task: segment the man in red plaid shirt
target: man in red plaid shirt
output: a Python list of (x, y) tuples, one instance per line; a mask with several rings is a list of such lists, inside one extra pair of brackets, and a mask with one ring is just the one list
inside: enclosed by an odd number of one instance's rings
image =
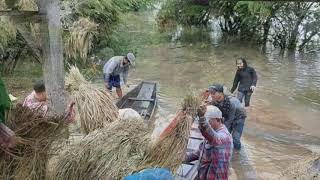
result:
[(198, 175), (198, 180), (227, 180), (228, 176), (229, 164), (231, 159), (233, 147), (233, 142), (232, 137), (227, 128), (223, 125), (222, 112), (216, 107), (211, 105), (206, 107), (202, 105), (198, 111), (199, 121), (199, 128), (202, 134), (205, 138), (205, 141), (200, 144), (198, 151), (188, 154), (185, 161), (190, 162), (195, 160), (199, 160)]

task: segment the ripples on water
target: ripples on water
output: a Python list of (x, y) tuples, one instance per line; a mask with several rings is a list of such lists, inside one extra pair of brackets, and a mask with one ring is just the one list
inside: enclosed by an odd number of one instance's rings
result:
[(159, 98), (159, 106), (157, 118), (155, 125), (156, 129), (154, 133), (157, 136), (169, 122), (179, 108), (179, 103), (187, 92), (192, 89), (199, 91), (204, 89), (210, 84), (214, 82), (220, 82), (230, 89), (235, 72), (235, 58), (242, 54), (248, 57), (249, 64), (253, 66), (257, 71), (259, 77), (257, 90), (253, 96), (253, 108), (250, 110), (245, 129), (244, 138), (249, 156), (250, 161), (256, 170), (259, 177), (263, 179), (270, 177), (274, 177), (290, 163), (303, 157), (309, 151), (307, 147), (313, 146), (317, 147), (320, 143), (319, 139), (320, 135), (319, 129), (320, 125), (319, 117), (320, 113), (319, 99), (320, 77), (318, 74), (320, 71), (319, 60), (308, 55), (306, 59), (292, 59), (274, 54), (270, 53), (263, 55), (256, 50), (236, 45), (227, 45), (217, 48), (211, 47), (204, 49), (193, 47), (182, 47), (174, 49), (171, 45), (164, 44), (158, 46), (145, 48), (140, 55), (138, 60), (138, 65), (133, 76), (142, 79), (158, 81), (160, 85)]

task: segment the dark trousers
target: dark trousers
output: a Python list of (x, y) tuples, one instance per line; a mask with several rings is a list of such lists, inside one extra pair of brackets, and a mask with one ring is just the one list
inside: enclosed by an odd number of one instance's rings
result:
[(246, 107), (250, 106), (250, 101), (252, 93), (252, 91), (247, 91), (241, 92), (243, 91), (238, 91), (238, 98), (241, 103), (243, 102), (243, 100), (244, 98), (245, 106)]
[(240, 140), (243, 132), (245, 121), (245, 117), (241, 117), (243, 118), (238, 118), (234, 120), (236, 121), (230, 123), (226, 122), (225, 124), (229, 131), (232, 136), (233, 140), (234, 147), (236, 150), (240, 150), (241, 148), (241, 142)]

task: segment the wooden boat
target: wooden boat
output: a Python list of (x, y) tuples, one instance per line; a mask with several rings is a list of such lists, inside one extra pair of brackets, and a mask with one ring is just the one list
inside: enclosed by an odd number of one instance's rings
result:
[(134, 109), (136, 111), (141, 115), (144, 120), (148, 120), (153, 116), (157, 103), (157, 83), (155, 82), (148, 81), (144, 81), (140, 83), (140, 84), (130, 91), (119, 100), (116, 104), (119, 109), (130, 108)]
[[(195, 161), (188, 163), (183, 163), (179, 168), (177, 172), (177, 174), (175, 178), (177, 180), (191, 180), (196, 179), (198, 172), (197, 168), (199, 163), (197, 159), (196, 161)], [(187, 153), (195, 151), (199, 148), (200, 143), (204, 140), (204, 138), (201, 133), (198, 127), (198, 121), (195, 120), (192, 126), (190, 134), (188, 141), (187, 149)]]

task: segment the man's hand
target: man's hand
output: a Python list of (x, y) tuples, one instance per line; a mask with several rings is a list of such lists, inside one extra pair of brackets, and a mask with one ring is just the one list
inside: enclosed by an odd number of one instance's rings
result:
[(207, 105), (204, 104), (200, 105), (200, 106), (197, 111), (197, 116), (198, 114), (199, 118), (204, 117), (204, 115), (206, 111), (206, 106)]
[(206, 105), (204, 104), (202, 104), (198, 109), (199, 124), (199, 127), (200, 129), (206, 125), (206, 121), (204, 116), (206, 111)]
[(75, 102), (73, 102), (69, 104), (67, 110), (66, 120), (67, 124), (71, 123), (75, 121), (75, 112), (74, 108)]
[(256, 88), (255, 86), (251, 86), (250, 89), (253, 93), (254, 92)]

